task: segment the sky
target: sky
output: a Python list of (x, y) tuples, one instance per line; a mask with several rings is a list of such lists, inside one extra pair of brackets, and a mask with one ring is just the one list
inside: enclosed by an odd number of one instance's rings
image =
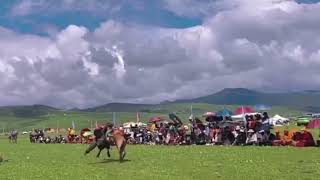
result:
[(246, 88), (269, 92), (278, 92), (312, 90), (320, 89), (319, 69), (320, 65), (320, 2), (315, 0), (181, 0), (14, 0), (0, 0), (0, 106), (15, 105), (43, 104), (64, 108), (85, 108), (113, 102), (154, 103), (170, 100), (193, 98), (214, 93), (225, 88)]

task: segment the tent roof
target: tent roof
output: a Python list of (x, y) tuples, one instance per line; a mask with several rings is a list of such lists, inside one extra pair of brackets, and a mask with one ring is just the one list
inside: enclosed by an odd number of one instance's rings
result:
[(235, 111), (235, 114), (252, 113), (254, 112), (254, 111), (252, 107), (248, 106), (240, 106), (242, 107), (238, 107)]
[(288, 120), (288, 118), (285, 118), (277, 114), (276, 115), (272, 117), (272, 119), (281, 120)]

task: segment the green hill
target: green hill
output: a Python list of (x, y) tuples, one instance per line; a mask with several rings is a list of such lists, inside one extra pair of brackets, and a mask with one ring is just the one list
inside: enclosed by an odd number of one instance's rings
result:
[(275, 106), (283, 106), (297, 108), (305, 111), (318, 112), (320, 111), (320, 91), (303, 91), (299, 92), (277, 93), (267, 93), (250, 90), (249, 89), (237, 88), (233, 89), (229, 88), (230, 89), (225, 89), (221, 91), (210, 95), (188, 100), (179, 100), (175, 102), (188, 103), (192, 102), (197, 103), (222, 104), (229, 105), (233, 104), (240, 105), (254, 105), (263, 104)]

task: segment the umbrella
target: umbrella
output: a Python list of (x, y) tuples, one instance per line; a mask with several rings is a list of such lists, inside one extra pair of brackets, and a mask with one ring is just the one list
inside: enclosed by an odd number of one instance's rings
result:
[(233, 112), (227, 109), (223, 109), (219, 111), (216, 113), (217, 116), (221, 116), (226, 117), (224, 116), (229, 116), (233, 115)]
[(153, 123), (162, 121), (165, 120), (161, 117), (157, 116), (155, 117), (151, 117), (149, 120), (149, 122)]
[(215, 113), (213, 112), (207, 112), (203, 114), (204, 117), (213, 116), (215, 116)]
[(315, 119), (311, 121), (310, 121), (307, 126), (308, 129), (311, 129), (320, 128), (320, 119)]
[(253, 111), (253, 109), (251, 107), (247, 106), (242, 106), (244, 107), (240, 107), (235, 110), (235, 114), (239, 114), (252, 113)]

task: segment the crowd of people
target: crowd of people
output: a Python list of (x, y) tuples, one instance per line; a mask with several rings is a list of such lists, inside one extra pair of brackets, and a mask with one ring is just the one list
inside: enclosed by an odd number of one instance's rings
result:
[(44, 130), (40, 129), (34, 129), (34, 130), (30, 132), (29, 137), (30, 142), (33, 143), (42, 143), (49, 144), (58, 143), (62, 144), (67, 143), (67, 141), (65, 137), (61, 135), (52, 137), (48, 136), (45, 136)]
[(272, 146), (287, 146), (289, 145), (302, 147), (305, 146), (314, 146), (315, 144), (311, 133), (304, 128), (300, 131), (290, 132), (286, 130), (281, 134), (279, 130), (272, 133), (272, 126), (268, 122), (269, 117), (267, 113), (263, 113), (262, 117), (260, 114), (246, 116), (246, 121), (240, 121), (234, 122), (227, 118), (224, 119), (220, 117), (212, 116), (206, 117), (206, 123), (203, 122), (198, 118), (189, 117), (189, 124), (183, 124), (181, 120), (175, 114), (170, 114), (169, 116), (172, 121), (168, 123), (158, 122), (153, 122), (150, 126), (144, 127), (132, 126), (129, 128), (125, 128), (126, 136), (128, 140), (128, 143), (135, 144), (152, 144), (175, 145), (189, 145), (194, 144), (201, 145), (240, 145), (245, 146), (249, 145)]
[[(285, 129), (282, 133), (278, 130), (273, 130), (273, 125), (269, 123), (269, 117), (267, 112), (260, 114), (258, 113), (245, 116), (245, 120), (237, 121), (232, 121), (231, 117), (226, 116), (226, 117), (211, 115), (206, 116), (203, 122), (199, 118), (190, 116), (188, 123), (183, 123), (181, 119), (175, 114), (169, 114), (170, 121), (164, 121), (161, 119), (157, 119), (146, 126), (139, 126), (138, 124), (127, 126), (120, 126), (119, 128), (124, 131), (125, 136), (129, 144), (169, 145), (223, 145), (246, 146), (252, 145), (263, 146), (296, 146), (300, 147), (311, 146), (315, 146), (316, 144), (311, 133), (307, 129), (295, 130), (296, 131)], [(90, 144), (95, 140), (96, 130), (101, 128), (101, 126), (92, 132), (87, 128), (82, 130), (78, 136), (73, 128), (68, 128), (66, 138), (62, 135), (51, 137), (44, 132), (44, 130), (38, 129), (33, 130), (29, 135), (31, 143), (85, 143)]]

